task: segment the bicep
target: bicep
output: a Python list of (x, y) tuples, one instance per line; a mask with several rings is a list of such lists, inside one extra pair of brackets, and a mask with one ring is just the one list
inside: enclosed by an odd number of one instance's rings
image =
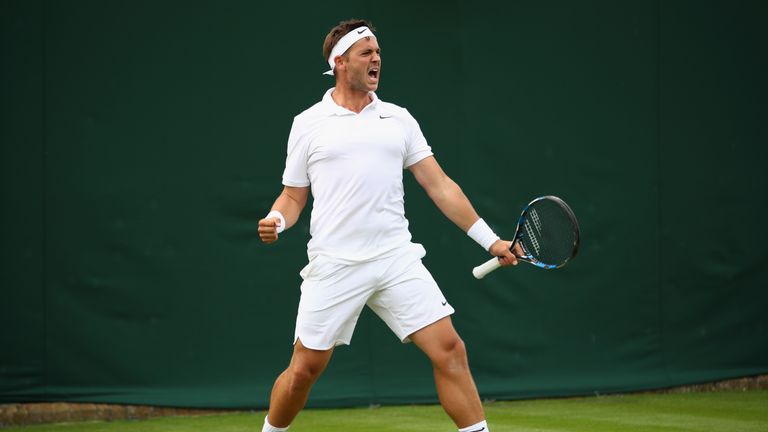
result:
[(288, 186), (284, 186), (282, 194), (299, 206), (300, 210), (305, 206), (307, 201), (310, 187), (306, 186), (300, 187)]
[(437, 162), (434, 157), (428, 157), (409, 167), (419, 184), (424, 188), (429, 196), (442, 212), (453, 222), (466, 232), (469, 228), (479, 217), (469, 201), (460, 188), (452, 179), (448, 177)]
[(410, 166), (409, 169), (412, 173), (417, 181), (431, 196), (433, 192), (444, 187), (450, 180), (444, 172), (434, 157), (435, 156), (429, 156)]

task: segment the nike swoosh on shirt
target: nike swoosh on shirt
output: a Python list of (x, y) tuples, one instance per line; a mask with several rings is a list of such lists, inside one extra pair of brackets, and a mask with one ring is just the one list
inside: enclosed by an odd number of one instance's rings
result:
[[(447, 305), (447, 301), (443, 302), (441, 302), (442, 306), (446, 306)], [(470, 431), (473, 432), (480, 432), (478, 431)]]
[(392, 117), (392, 115), (386, 115), (388, 116), (382, 115), (378, 116), (381, 118), (379, 119), (387, 119)]

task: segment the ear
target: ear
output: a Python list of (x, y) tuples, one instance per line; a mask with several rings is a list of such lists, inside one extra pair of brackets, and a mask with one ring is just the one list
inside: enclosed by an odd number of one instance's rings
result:
[(342, 55), (341, 55), (334, 57), (335, 68), (333, 69), (338, 70), (340, 70), (342, 67), (345, 68), (345, 65), (344, 60)]

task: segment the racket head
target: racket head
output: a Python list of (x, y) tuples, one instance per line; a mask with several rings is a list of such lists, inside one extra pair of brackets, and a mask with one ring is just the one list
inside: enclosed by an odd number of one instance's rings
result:
[(519, 219), (513, 245), (519, 244), (524, 254), (518, 258), (543, 269), (553, 269), (562, 267), (575, 257), (578, 252), (580, 239), (580, 232), (578, 222), (571, 208), (561, 199), (555, 196), (548, 195), (536, 198), (524, 208)]

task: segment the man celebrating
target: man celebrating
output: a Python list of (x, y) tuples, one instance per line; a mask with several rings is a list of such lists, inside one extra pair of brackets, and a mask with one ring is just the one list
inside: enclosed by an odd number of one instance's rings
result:
[(372, 309), (403, 342), (413, 341), (432, 361), (439, 401), (461, 432), (488, 432), (483, 408), (468, 365), (465, 347), (449, 317), (454, 312), (421, 260), (426, 252), (422, 246), (412, 242), (404, 212), (403, 169), (409, 169), (441, 211), (453, 222), (505, 265), (518, 264), (510, 248), (512, 242), (501, 240), (477, 214), (460, 188), (442, 171), (416, 121), (405, 108), (379, 100), (376, 95), (381, 73), (380, 48), (370, 22), (350, 19), (334, 27), (325, 38), (323, 52), (337, 83), (319, 102), (295, 117), (289, 137), (286, 163), (282, 181), (284, 188), (267, 216), (259, 222), (259, 235), (266, 244), (277, 241), (281, 232), (295, 224), (306, 203), (310, 187), (314, 200), (310, 221), (309, 262), (301, 272), (303, 280), (295, 330), (294, 351), (289, 366), (275, 381), (263, 432), (285, 431), (305, 404), (311, 388), (329, 362), (335, 345), (349, 344), (358, 318), (365, 304)]

